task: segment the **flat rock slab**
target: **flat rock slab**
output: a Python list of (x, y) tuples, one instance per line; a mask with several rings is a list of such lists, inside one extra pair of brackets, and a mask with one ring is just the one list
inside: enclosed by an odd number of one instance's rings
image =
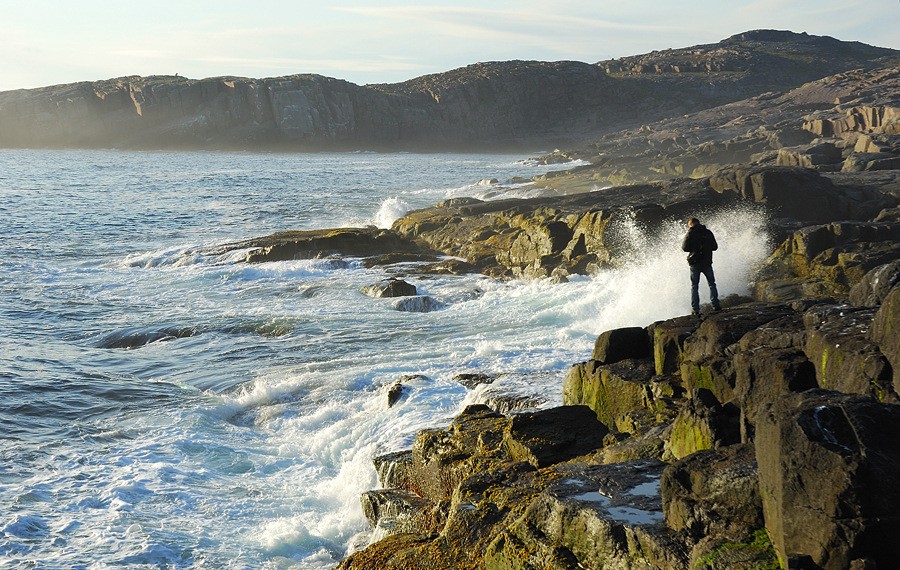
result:
[(555, 501), (569, 505), (581, 511), (589, 511), (613, 524), (636, 526), (661, 525), (664, 521), (660, 490), (660, 479), (667, 464), (654, 460), (637, 460), (623, 463), (584, 467), (572, 470), (568, 477), (548, 487), (545, 493)]
[(247, 250), (242, 261), (250, 263), (280, 261), (326, 257), (336, 255), (342, 256), (361, 257), (400, 253), (415, 253), (422, 254), (424, 260), (433, 258), (418, 245), (390, 230), (368, 227), (366, 228), (336, 228), (316, 230), (282, 232), (235, 243), (227, 244), (209, 250), (203, 253), (214, 255), (221, 255), (229, 252)]
[(660, 481), (666, 464), (656, 460), (637, 460), (622, 463), (603, 465), (562, 465), (554, 469), (561, 476), (559, 480), (549, 485), (529, 508), (526, 514), (527, 523), (545, 535), (549, 540), (570, 550), (585, 568), (617, 567), (627, 561), (634, 566), (666, 567), (676, 559), (685, 565), (687, 553), (673, 544), (672, 533), (665, 525), (660, 490)]

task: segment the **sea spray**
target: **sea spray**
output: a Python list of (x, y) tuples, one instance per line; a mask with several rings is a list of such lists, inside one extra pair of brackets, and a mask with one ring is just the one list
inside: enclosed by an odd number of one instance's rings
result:
[[(7, 404), (0, 412), (6, 438), (0, 452), (0, 495), (8, 514), (0, 523), (0, 558), (12, 568), (138, 566), (330, 569), (350, 550), (365, 542), (368, 525), (359, 508), (358, 493), (378, 485), (371, 457), (410, 447), (419, 429), (447, 425), (466, 403), (504, 397), (496, 391), (468, 389), (453, 379), (459, 374), (478, 372), (498, 376), (495, 385), (542, 407), (560, 403), (560, 378), (572, 363), (587, 358), (597, 334), (614, 326), (639, 325), (687, 312), (689, 288), (684, 254), (677, 250), (685, 227), (675, 222), (669, 235), (630, 228), (637, 252), (620, 267), (558, 285), (547, 280), (502, 282), (476, 275), (424, 277), (403, 269), (419, 290), (449, 305), (430, 314), (394, 311), (392, 300), (367, 298), (359, 289), (387, 277), (386, 270), (366, 268), (352, 260), (302, 260), (246, 265), (241, 256), (196, 255), (216, 245), (281, 231), (372, 223), (385, 203), (384, 225), (403, 209), (427, 207), (481, 178), (529, 178), (544, 171), (502, 156), (173, 153), (2, 150), (0, 167), (17, 165), (0, 185), (15, 203), (21, 220), (2, 233), (0, 386)], [(746, 288), (746, 271), (764, 240), (758, 225), (701, 215), (720, 240), (715, 265), (723, 295)], [(126, 347), (97, 346), (123, 331), (154, 332), (168, 327), (199, 332)], [(384, 388), (402, 377), (419, 374), (404, 383), (404, 396), (389, 408)]]
[[(655, 321), (690, 312), (690, 278), (685, 254), (680, 247), (687, 230), (684, 220), (670, 220), (651, 232), (632, 221), (623, 223), (622, 231), (629, 243), (630, 253), (619, 267), (605, 269), (588, 279), (577, 279), (571, 284), (578, 292), (566, 306), (572, 322), (565, 328), (573, 334), (584, 332), (598, 333), (614, 328), (629, 326), (645, 326)], [(766, 217), (762, 210), (751, 207), (739, 207), (716, 212), (702, 218), (702, 222), (714, 232), (720, 248), (714, 254), (714, 268), (719, 293), (722, 298), (732, 294), (747, 295), (754, 272), (770, 252), (771, 243), (765, 229)], [(708, 290), (701, 279), (701, 300), (708, 300)]]
[(411, 210), (410, 204), (406, 201), (396, 196), (384, 199), (374, 217), (373, 224), (379, 228), (390, 228), (394, 221), (401, 217)]

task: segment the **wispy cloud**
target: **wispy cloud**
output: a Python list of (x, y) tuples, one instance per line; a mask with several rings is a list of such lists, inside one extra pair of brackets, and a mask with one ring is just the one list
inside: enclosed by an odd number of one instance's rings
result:
[(701, 0), (680, 3), (645, 0), (554, 0), (388, 0), (388, 6), (374, 0), (340, 0), (338, 4), (309, 0), (281, 3), (262, 1), (259, 6), (233, 0), (222, 0), (213, 11), (201, 3), (161, 0), (154, 4), (159, 17), (144, 18), (140, 6), (119, 3), (114, 10), (107, 0), (81, 0), (76, 4), (40, 1), (7, 3), (0, 26), (4, 54), (0, 61), (0, 90), (120, 75), (174, 73), (195, 77), (238, 75), (254, 77), (276, 74), (315, 73), (366, 83), (402, 81), (421, 74), (440, 72), (479, 61), (518, 59), (595, 61), (663, 49), (715, 42), (736, 33), (759, 28), (787, 29), (900, 48), (894, 16), (900, 16), (897, 0), (871, 0), (873, 7), (847, 18), (846, 0), (751, 0), (744, 2)]

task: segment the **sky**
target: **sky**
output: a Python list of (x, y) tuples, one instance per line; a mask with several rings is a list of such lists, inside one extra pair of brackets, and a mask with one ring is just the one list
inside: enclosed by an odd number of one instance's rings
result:
[(0, 0), (0, 91), (133, 75), (179, 75), (198, 79), (217, 76), (272, 77), (311, 72), (360, 84), (394, 83), (479, 62), (517, 59), (551, 61), (574, 60), (588, 63), (664, 49), (714, 43), (735, 34), (754, 29), (782, 29), (900, 49), (900, 1), (794, 0), (691, 0), (473, 1), (339, 0), (335, 2), (296, 0), (159, 0), (133, 3), (126, 0)]

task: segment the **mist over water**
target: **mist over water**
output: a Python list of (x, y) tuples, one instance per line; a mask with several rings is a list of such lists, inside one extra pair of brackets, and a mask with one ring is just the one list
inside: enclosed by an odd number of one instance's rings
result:
[[(418, 429), (444, 425), (467, 404), (488, 400), (497, 390), (527, 395), (544, 407), (561, 404), (561, 380), (572, 363), (588, 358), (596, 335), (615, 326), (641, 326), (690, 311), (688, 270), (680, 244), (686, 228), (680, 219), (652, 233), (627, 223), (621, 227), (635, 253), (619, 267), (557, 285), (546, 280), (499, 282), (478, 275), (419, 277), (412, 270), (404, 277), (448, 308), (426, 314), (396, 311), (391, 300), (366, 298), (358, 290), (387, 276), (383, 269), (365, 269), (358, 261), (306, 260), (249, 265), (238, 263), (240, 254), (219, 257), (196, 254), (201, 247), (280, 230), (370, 224), (385, 227), (405, 211), (490, 186), (473, 181), (539, 173), (513, 156), (281, 155), (0, 151), (0, 248), (0, 385), (7, 407), (0, 409), (0, 502), (0, 566), (61, 568), (130, 565), (224, 568), (329, 568), (371, 538), (359, 504), (359, 493), (378, 486), (372, 456), (409, 447)], [(768, 250), (760, 213), (739, 210), (700, 216), (721, 244), (714, 263), (721, 296), (747, 292), (749, 275)], [(495, 383), (469, 391), (452, 378), (470, 371), (500, 376)], [(388, 408), (386, 388), (408, 374), (402, 399)]]

